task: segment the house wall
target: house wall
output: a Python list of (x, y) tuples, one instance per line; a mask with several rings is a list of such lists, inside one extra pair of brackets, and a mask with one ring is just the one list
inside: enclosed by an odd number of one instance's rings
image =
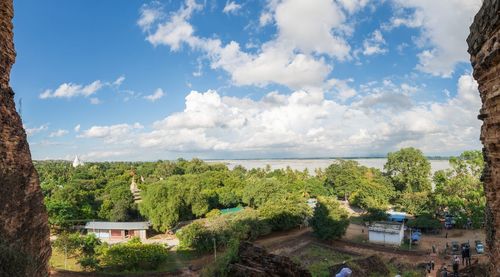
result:
[(375, 243), (399, 245), (401, 244), (402, 237), (400, 233), (392, 234), (394, 233), (387, 233), (381, 232), (369, 231), (369, 241)]
[[(96, 235), (96, 237), (103, 239), (124, 239), (126, 238), (125, 234), (125, 230), (111, 230), (107, 229), (103, 230), (97, 229), (93, 229), (95, 230), (88, 230), (88, 234), (92, 233)], [(142, 240), (143, 240), (147, 239), (146, 230), (130, 230), (128, 231), (129, 237), (127, 238), (138, 237)]]

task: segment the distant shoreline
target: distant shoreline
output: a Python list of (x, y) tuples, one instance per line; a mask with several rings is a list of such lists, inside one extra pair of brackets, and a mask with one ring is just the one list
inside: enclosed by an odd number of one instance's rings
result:
[[(229, 160), (234, 161), (250, 161), (255, 160), (253, 161), (272, 160), (340, 160), (340, 159), (344, 160), (348, 160), (371, 159), (387, 159), (387, 156), (373, 156), (365, 157), (361, 156), (359, 157), (319, 157), (297, 158), (222, 158), (204, 159), (200, 159), (206, 161), (225, 161)], [(429, 160), (449, 160), (452, 156), (425, 156)]]

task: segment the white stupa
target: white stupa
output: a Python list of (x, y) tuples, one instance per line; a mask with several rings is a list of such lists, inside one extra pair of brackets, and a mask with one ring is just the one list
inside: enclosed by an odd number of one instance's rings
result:
[(79, 166), (83, 165), (85, 164), (81, 161), (80, 160), (78, 157), (78, 155), (76, 155), (74, 160), (73, 163), (73, 167), (75, 167), (75, 168)]

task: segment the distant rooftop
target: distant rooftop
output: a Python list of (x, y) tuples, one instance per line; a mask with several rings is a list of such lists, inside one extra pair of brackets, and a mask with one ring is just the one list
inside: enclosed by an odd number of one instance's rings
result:
[(121, 230), (145, 230), (149, 229), (149, 223), (147, 222), (101, 222), (95, 221), (93, 222), (89, 222), (85, 225), (85, 229), (100, 229)]

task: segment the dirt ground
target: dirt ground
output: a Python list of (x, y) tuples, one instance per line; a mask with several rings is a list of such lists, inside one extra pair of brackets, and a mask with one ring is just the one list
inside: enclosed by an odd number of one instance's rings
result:
[[(256, 244), (266, 247), (271, 253), (289, 256), (294, 256), (304, 248), (313, 244), (328, 248), (333, 251), (353, 256), (362, 256), (379, 255), (386, 261), (392, 260), (416, 266), (434, 260), (435, 264), (435, 269), (429, 276), (435, 276), (438, 269), (444, 264), (451, 269), (451, 260), (452, 256), (441, 254), (445, 247), (447, 241), (450, 246), (452, 241), (457, 241), (461, 243), (469, 241), (473, 249), (472, 261), (482, 263), (486, 262), (485, 254), (477, 255), (474, 249), (474, 240), (480, 240), (484, 242), (485, 235), (483, 230), (448, 230), (448, 238), (445, 237), (446, 232), (437, 235), (423, 234), (420, 244), (416, 246), (410, 251), (398, 247), (386, 246), (368, 243), (368, 232), (366, 227), (356, 224), (350, 224), (345, 235), (342, 239), (329, 242), (320, 241), (313, 236), (311, 228), (306, 228), (277, 233), (267, 236), (256, 241)], [(431, 254), (432, 250), (432, 245), (435, 245), (439, 254)]]

